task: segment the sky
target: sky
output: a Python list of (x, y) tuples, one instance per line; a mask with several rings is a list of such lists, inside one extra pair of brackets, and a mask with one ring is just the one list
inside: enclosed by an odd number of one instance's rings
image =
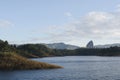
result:
[(120, 43), (120, 0), (0, 0), (0, 39), (5, 40), (6, 40), (11, 44), (15, 44), (36, 43), (56, 43), (63, 42), (67, 44), (77, 45), (82, 47), (87, 45), (86, 44), (92, 39), (95, 45), (104, 44)]

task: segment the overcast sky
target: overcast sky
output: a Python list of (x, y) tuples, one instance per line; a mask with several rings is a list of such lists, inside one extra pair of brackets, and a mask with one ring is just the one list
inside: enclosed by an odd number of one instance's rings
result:
[(102, 44), (120, 43), (120, 0), (0, 0), (0, 39), (4, 40), (8, 40), (8, 42), (17, 44), (28, 43), (50, 43), (63, 42), (68, 44), (72, 44), (80, 46), (84, 46), (86, 45), (88, 41), (93, 40), (93, 41), (95, 45)]

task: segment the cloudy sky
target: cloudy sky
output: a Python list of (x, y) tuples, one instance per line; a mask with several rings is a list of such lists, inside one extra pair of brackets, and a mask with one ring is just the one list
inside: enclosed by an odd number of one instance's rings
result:
[(34, 43), (52, 43), (63, 42), (68, 44), (72, 44), (80, 46), (84, 46), (86, 45), (88, 41), (93, 40), (95, 45), (102, 44), (120, 43), (120, 0), (0, 0), (0, 39), (4, 40), (8, 40), (11, 44)]

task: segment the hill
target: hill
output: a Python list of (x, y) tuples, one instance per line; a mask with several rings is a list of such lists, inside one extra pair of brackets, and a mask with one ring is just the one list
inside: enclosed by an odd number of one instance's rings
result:
[(61, 43), (54, 43), (52, 44), (45, 44), (46, 46), (52, 49), (65, 49), (72, 50), (80, 48), (77, 46), (67, 44)]
[(120, 47), (120, 43), (113, 43), (115, 44), (111, 44), (99, 45), (93, 46), (96, 48), (105, 48), (116, 47), (114, 46)]
[(26, 57), (32, 57), (30, 58), (35, 57), (42, 57), (53, 56), (52, 52), (53, 54), (53, 50), (49, 48), (42, 44), (22, 44), (24, 45), (20, 45), (15, 48), (17, 49), (19, 54)]

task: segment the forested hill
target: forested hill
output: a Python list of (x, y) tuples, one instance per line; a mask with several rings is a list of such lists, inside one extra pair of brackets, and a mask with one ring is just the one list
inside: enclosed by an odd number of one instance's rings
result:
[(17, 46), (15, 45), (11, 45), (6, 41), (4, 41), (0, 40), (0, 52), (3, 53), (10, 52), (11, 53), (15, 53), (25, 57), (33, 58), (36, 57), (44, 57), (51, 56), (55, 56), (58, 54), (55, 52), (59, 52), (55, 50), (53, 50), (51, 49), (46, 47), (45, 45), (39, 44), (25, 44)]
[[(53, 50), (49, 48), (44, 45), (40, 44), (23, 44), (25, 45), (20, 45), (17, 47), (15, 48), (20, 52), (22, 52), (20, 54), (26, 55), (27, 57), (27, 55), (33, 57), (40, 57), (53, 56)], [(24, 53), (25, 54), (23, 54), (23, 53)]]
[(76, 56), (82, 56), (80, 55), (85, 56), (120, 56), (120, 47), (116, 47), (104, 48), (99, 49), (95, 48), (90, 48), (92, 49), (88, 48), (81, 48), (73, 50), (69, 50), (63, 49), (64, 50), (55, 49), (51, 49), (45, 46), (46, 45), (38, 44), (25, 44), (17, 46), (15, 45), (11, 45), (7, 43), (9, 42), (0, 40), (0, 52), (13, 52), (22, 56), (31, 58), (35, 57), (33, 58), (37, 57), (41, 57), (56, 56), (73, 56), (71, 55)]
[(120, 47), (116, 47), (104, 48), (99, 49), (101, 48), (81, 48), (73, 50), (69, 50), (65, 49), (61, 50), (62, 49), (51, 49), (45, 46), (46, 45), (38, 44), (23, 44), (25, 45), (21, 45), (16, 48), (19, 52), (23, 52), (18, 54), (20, 54), (24, 56), (24, 55), (34, 57), (40, 57), (55, 56), (73, 56), (71, 55), (76, 56), (120, 56)]
[(13, 52), (22, 56), (27, 57), (32, 57), (30, 58), (35, 57), (39, 57), (52, 56), (53, 54), (52, 55), (53, 51), (53, 50), (48, 48), (44, 45), (40, 44), (25, 44), (17, 46), (15, 45), (11, 45), (6, 41), (4, 41), (0, 40), (0, 52)]

